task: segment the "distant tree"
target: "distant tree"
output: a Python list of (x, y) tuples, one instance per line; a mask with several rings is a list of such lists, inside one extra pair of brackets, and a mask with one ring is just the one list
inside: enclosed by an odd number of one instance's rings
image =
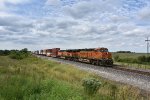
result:
[(9, 56), (11, 57), (9, 58), (16, 59), (20, 60), (25, 58), (29, 56), (30, 53), (29, 53), (27, 48), (25, 48), (19, 51), (20, 50), (11, 50), (11, 52)]
[(28, 49), (26, 48), (25, 48), (21, 50), (21, 52), (28, 53)]
[(117, 51), (117, 53), (133, 53), (130, 51)]
[(10, 51), (8, 50), (0, 50), (0, 55), (2, 56), (6, 56), (10, 54)]

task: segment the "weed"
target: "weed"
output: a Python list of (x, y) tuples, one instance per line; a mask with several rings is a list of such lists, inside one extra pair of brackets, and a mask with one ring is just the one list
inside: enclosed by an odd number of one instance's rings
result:
[(85, 91), (88, 95), (92, 95), (96, 94), (99, 89), (101, 85), (101, 82), (97, 80), (94, 78), (87, 78), (89, 79), (84, 79), (83, 82), (83, 84), (82, 84), (85, 90)]

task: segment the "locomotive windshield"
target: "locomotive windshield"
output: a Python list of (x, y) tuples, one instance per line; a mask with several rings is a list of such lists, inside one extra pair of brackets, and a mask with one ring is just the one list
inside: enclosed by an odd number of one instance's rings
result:
[(99, 49), (101, 50), (97, 50), (100, 52), (108, 52), (108, 49)]

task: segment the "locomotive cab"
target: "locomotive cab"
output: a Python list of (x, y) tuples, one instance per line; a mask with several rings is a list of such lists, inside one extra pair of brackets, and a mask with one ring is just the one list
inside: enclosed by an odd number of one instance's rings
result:
[(111, 59), (112, 57), (111, 53), (109, 52), (107, 48), (96, 48), (95, 51), (98, 52), (100, 58), (105, 59)]
[(108, 50), (107, 48), (96, 48), (95, 50), (97, 53), (97, 55), (100, 61), (100, 65), (112, 65), (113, 64), (112, 55)]
[(95, 51), (102, 52), (109, 52), (107, 48), (96, 48)]

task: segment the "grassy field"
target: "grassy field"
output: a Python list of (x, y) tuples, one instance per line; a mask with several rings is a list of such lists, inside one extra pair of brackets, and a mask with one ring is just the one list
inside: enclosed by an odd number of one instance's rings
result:
[[(130, 60), (138, 59), (138, 57), (143, 56), (147, 56), (147, 54), (145, 53), (112, 53), (113, 59), (115, 56), (119, 56), (119, 58), (124, 59), (132, 59)], [(115, 64), (119, 64), (125, 67), (130, 67), (137, 68), (146, 69), (150, 69), (150, 63), (146, 63), (140, 64), (142, 63), (138, 63), (134, 62), (136, 63), (132, 62), (134, 63), (124, 62), (116, 62), (114, 59), (115, 63)]]
[(145, 53), (112, 53), (113, 57), (118, 55), (122, 58), (138, 58), (140, 56), (147, 56), (147, 54)]
[[(18, 60), (12, 59), (7, 56), (0, 56), (0, 100), (148, 100), (149, 96), (143, 96), (140, 94), (141, 92), (139, 89), (131, 87), (132, 86), (123, 85), (110, 81), (101, 78), (94, 74), (82, 71), (81, 71), (70, 65), (66, 65), (59, 63), (46, 60), (45, 60), (31, 56), (22, 60)], [(98, 91), (98, 93), (93, 96), (90, 96), (86, 94), (82, 85), (83, 81), (81, 81), (85, 78), (95, 78), (99, 80), (102, 83), (100, 88)]]

